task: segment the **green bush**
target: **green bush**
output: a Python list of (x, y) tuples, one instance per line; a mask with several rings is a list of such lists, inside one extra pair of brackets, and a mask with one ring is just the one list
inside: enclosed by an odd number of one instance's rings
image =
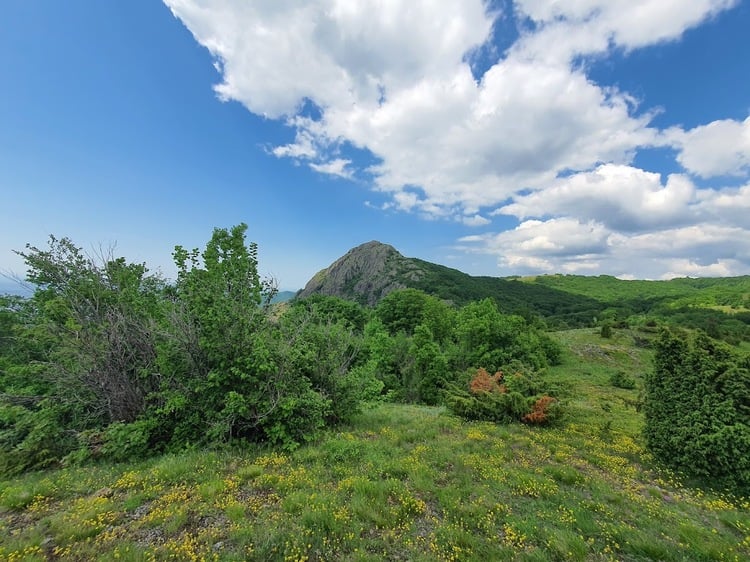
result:
[(62, 422), (63, 414), (62, 410), (49, 401), (44, 401), (31, 407), (0, 403), (0, 475), (11, 476), (30, 470), (36, 470), (56, 465), (62, 458), (76, 448), (78, 444), (73, 433), (66, 430)]
[(725, 487), (744, 495), (750, 495), (750, 358), (739, 355), (727, 345), (701, 334), (688, 336), (664, 331), (656, 343), (655, 368), (646, 378), (644, 409), (646, 422), (644, 431), (648, 447), (662, 461), (690, 475), (701, 477), (718, 486)]
[(144, 457), (157, 452), (238, 439), (269, 442), (288, 448), (313, 439), (324, 426), (347, 420), (358, 411), (360, 401), (379, 392), (383, 385), (373, 368), (357, 368), (367, 314), (360, 306), (333, 298), (314, 298), (278, 312), (269, 305), (275, 287), (258, 276), (257, 245), (245, 241), (246, 224), (215, 230), (203, 251), (176, 247), (173, 255), (178, 271), (177, 281), (170, 285), (142, 265), (104, 255), (97, 262), (66, 238), (50, 238), (48, 249), (29, 246), (23, 254), (35, 292), (30, 299), (0, 298), (0, 474), (5, 475), (50, 466), (60, 462), (75, 464), (98, 458), (121, 461)]
[(636, 389), (636, 382), (634, 378), (623, 371), (618, 370), (612, 373), (610, 377), (610, 384), (616, 388), (627, 389)]
[(129, 423), (115, 422), (106, 428), (102, 436), (101, 455), (106, 458), (117, 462), (130, 461), (141, 459), (155, 452), (152, 436), (156, 427), (156, 419), (142, 419)]
[(451, 389), (446, 400), (446, 404), (453, 413), (466, 419), (490, 421), (498, 423), (509, 423), (520, 421), (523, 416), (531, 411), (525, 397), (518, 392), (502, 393), (489, 393), (479, 396), (456, 389)]

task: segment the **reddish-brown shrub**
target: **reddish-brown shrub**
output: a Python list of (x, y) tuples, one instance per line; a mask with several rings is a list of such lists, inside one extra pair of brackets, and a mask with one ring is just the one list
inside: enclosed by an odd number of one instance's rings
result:
[(507, 388), (501, 382), (503, 379), (503, 373), (499, 371), (492, 376), (483, 368), (479, 368), (476, 374), (470, 383), (470, 392), (475, 395), (483, 393), (492, 393), (490, 392), (507, 393)]
[(532, 407), (532, 411), (522, 417), (522, 422), (534, 425), (541, 425), (547, 423), (549, 420), (549, 408), (556, 400), (550, 396), (544, 395), (537, 400)]

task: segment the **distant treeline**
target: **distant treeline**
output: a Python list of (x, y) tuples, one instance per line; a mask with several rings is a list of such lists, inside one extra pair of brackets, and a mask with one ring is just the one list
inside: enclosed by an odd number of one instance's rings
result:
[(744, 341), (750, 343), (750, 277), (690, 279), (675, 279), (668, 281), (621, 280), (610, 276), (549, 275), (526, 278), (473, 277), (459, 271), (420, 260), (415, 260), (427, 274), (409, 285), (459, 305), (484, 298), (492, 298), (503, 312), (543, 321), (551, 329), (564, 329), (594, 326), (606, 323), (620, 327), (652, 325), (656, 323), (703, 330), (713, 337), (734, 344)]

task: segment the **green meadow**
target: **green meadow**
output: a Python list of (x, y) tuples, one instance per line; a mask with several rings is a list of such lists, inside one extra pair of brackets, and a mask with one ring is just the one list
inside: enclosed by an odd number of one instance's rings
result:
[[(134, 463), (106, 464), (29, 473), (0, 482), (0, 561), (37, 560), (346, 561), (645, 560), (750, 560), (750, 502), (685, 480), (656, 464), (644, 448), (641, 436), (643, 418), (638, 409), (643, 373), (651, 367), (651, 351), (628, 330), (615, 330), (610, 339), (601, 338), (597, 329), (582, 329), (553, 334), (563, 347), (562, 363), (545, 371), (549, 383), (565, 389), (561, 397), (567, 414), (552, 428), (464, 421), (440, 407), (382, 403), (369, 404), (351, 423), (323, 432), (322, 437), (289, 453), (250, 444), (241, 449), (189, 450)], [(635, 388), (620, 388), (612, 382), (633, 381)]]

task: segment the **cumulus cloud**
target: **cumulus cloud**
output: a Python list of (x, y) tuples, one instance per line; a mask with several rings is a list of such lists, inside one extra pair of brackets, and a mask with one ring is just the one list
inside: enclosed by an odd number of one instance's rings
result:
[(744, 176), (750, 173), (750, 116), (743, 121), (727, 120), (714, 121), (706, 125), (697, 127), (688, 131), (674, 129), (665, 133), (680, 150), (677, 159), (684, 168), (692, 173), (705, 178), (724, 175)]
[(696, 207), (702, 218), (750, 230), (750, 184), (735, 188), (728, 188), (717, 190), (706, 190), (700, 193), (700, 200)]
[(543, 221), (535, 220), (524, 221), (517, 228), (499, 233), (463, 237), (457, 246), (465, 251), (497, 256), (499, 266), (505, 270), (520, 274), (539, 272), (588, 273), (607, 273), (623, 278), (648, 278), (652, 279), (709, 275), (750, 275), (750, 237), (747, 228), (710, 224), (694, 225), (642, 233), (626, 233), (614, 231), (595, 221), (584, 222), (571, 218), (556, 218)]
[(322, 108), (346, 107), (356, 103), (377, 106), (385, 90), (396, 89), (413, 84), (415, 77), (450, 75), (456, 62), (486, 39), (493, 21), (479, 1), (445, 3), (438, 0), (412, 0), (408, 2), (367, 0), (352, 2), (345, 0), (288, 0), (253, 2), (237, 2), (233, 0), (165, 0), (175, 16), (182, 20), (197, 40), (216, 57), (224, 79), (215, 89), (221, 97), (241, 101), (250, 111), (273, 118), (294, 115), (306, 98), (312, 100)]
[(472, 216), (464, 216), (461, 220), (465, 225), (470, 226), (484, 226), (491, 223), (490, 219), (477, 214)]
[[(395, 195), (407, 189), (419, 191), (418, 209), (435, 209), (438, 215), (451, 215), (445, 208), (460, 207), (459, 217), (505, 200), (519, 188), (541, 188), (564, 170), (582, 170), (601, 162), (629, 163), (636, 147), (655, 143), (656, 132), (648, 128), (649, 115), (636, 115), (630, 96), (592, 83), (583, 72), (547, 61), (513, 54), (496, 61), (482, 76), (474, 76), (469, 63), (473, 51), (487, 42), (495, 19), (514, 15), (489, 13), (481, 0), (445, 3), (439, 0), (349, 2), (342, 0), (255, 2), (165, 0), (173, 12), (217, 59), (223, 81), (215, 87), (221, 98), (238, 100), (254, 113), (284, 120), (297, 134), (293, 142), (270, 149), (275, 156), (312, 161), (320, 168), (347, 146), (369, 151), (379, 163), (368, 168), (376, 189)], [(309, 102), (319, 109), (319, 118), (302, 117), (300, 110)]]
[[(473, 228), (490, 226), (490, 217), (509, 216), (518, 219), (515, 229), (461, 239), (463, 249), (496, 255), (503, 272), (536, 271), (603, 272), (652, 276), (696, 272), (737, 272), (749, 270), (748, 249), (740, 242), (707, 246), (694, 239), (678, 252), (669, 236), (729, 236), (748, 239), (748, 188), (698, 189), (694, 176), (746, 175), (750, 160), (750, 121), (718, 121), (690, 130), (659, 131), (652, 124), (653, 115), (627, 92), (593, 82), (581, 59), (680, 39), (683, 33), (738, 3), (729, 0), (514, 0), (506, 13), (491, 11), (482, 0), (447, 2), (440, 0), (288, 0), (249, 2), (225, 0), (163, 0), (215, 59), (222, 81), (214, 87), (221, 98), (240, 101), (250, 111), (285, 124), (291, 133), (289, 142), (267, 149), (271, 155), (303, 163), (319, 173), (366, 180), (388, 200), (379, 207), (456, 221)], [(633, 167), (634, 156), (642, 148), (672, 146), (687, 174), (661, 175)], [(498, 53), (489, 45), (496, 20), (511, 18), (521, 34), (507, 50)], [(480, 73), (471, 63), (482, 48), (497, 55)], [(646, 243), (657, 239), (677, 253), (667, 255)], [(360, 151), (370, 156), (363, 166), (354, 155)], [(703, 262), (694, 258), (698, 250), (707, 252)], [(710, 231), (717, 224), (728, 230)]]
[(664, 185), (659, 174), (646, 172), (638, 168), (623, 165), (605, 164), (590, 172), (579, 173), (557, 180), (544, 190), (515, 198), (514, 202), (499, 209), (495, 214), (513, 215), (520, 218), (562, 215), (586, 216), (594, 218), (611, 229), (632, 232), (646, 229), (661, 228), (692, 221), (694, 217), (693, 207), (696, 203), (696, 188), (688, 177), (676, 174), (670, 175)]
[(515, 47), (532, 58), (565, 62), (578, 55), (588, 55), (604, 52), (613, 46), (629, 50), (679, 38), (686, 30), (699, 24), (708, 18), (735, 5), (737, 0), (617, 0), (517, 0), (515, 3), (519, 10), (535, 23), (535, 31), (526, 35)]
[(585, 222), (569, 218), (559, 218), (545, 221), (533, 220), (524, 221), (517, 228), (494, 234), (469, 236), (461, 238), (459, 242), (469, 244), (463, 248), (499, 256), (500, 265), (518, 272), (571, 270), (575, 263), (584, 262), (595, 263), (596, 259), (607, 255), (609, 251), (608, 238), (610, 234), (604, 226), (593, 221)]

